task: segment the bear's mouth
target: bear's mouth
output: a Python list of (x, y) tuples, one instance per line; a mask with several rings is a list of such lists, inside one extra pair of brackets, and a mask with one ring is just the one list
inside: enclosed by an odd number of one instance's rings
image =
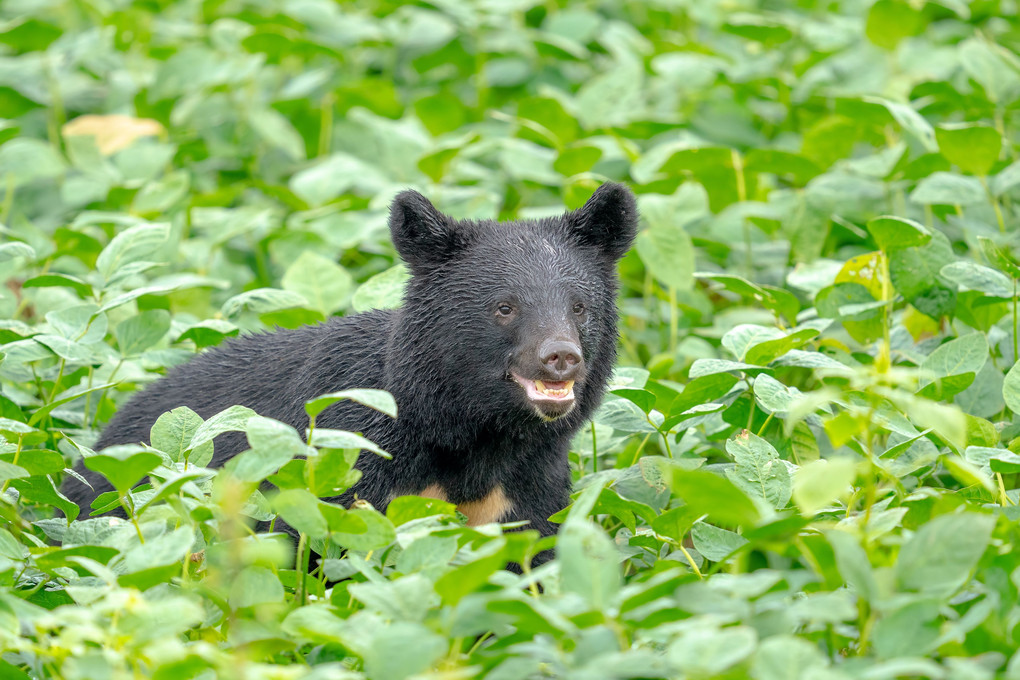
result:
[(575, 397), (573, 389), (575, 380), (557, 381), (524, 378), (515, 373), (511, 373), (512, 378), (524, 388), (527, 399), (536, 409), (543, 419), (551, 420), (564, 415), (572, 409)]
[(528, 398), (532, 401), (570, 401), (574, 399), (573, 390), (574, 380), (563, 381), (531, 380), (513, 374), (514, 380), (524, 387)]

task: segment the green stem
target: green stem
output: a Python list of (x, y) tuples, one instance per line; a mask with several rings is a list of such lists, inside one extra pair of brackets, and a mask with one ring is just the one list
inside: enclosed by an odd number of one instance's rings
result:
[(2, 206), (0, 206), (0, 225), (4, 225), (8, 224), (13, 205), (15, 190), (15, 176), (13, 172), (8, 172), (6, 176), (6, 186)]

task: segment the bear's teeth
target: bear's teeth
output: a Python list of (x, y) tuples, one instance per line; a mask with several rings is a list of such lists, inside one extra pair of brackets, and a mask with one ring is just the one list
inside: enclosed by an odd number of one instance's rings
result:
[(550, 396), (563, 397), (567, 396), (571, 393), (574, 381), (565, 381), (565, 386), (561, 388), (549, 388), (540, 380), (535, 380), (534, 383), (537, 390), (541, 393)]

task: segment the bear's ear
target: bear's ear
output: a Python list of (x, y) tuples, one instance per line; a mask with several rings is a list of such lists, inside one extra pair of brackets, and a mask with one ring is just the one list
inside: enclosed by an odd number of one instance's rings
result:
[(638, 218), (635, 197), (629, 188), (622, 184), (613, 182), (606, 182), (600, 186), (582, 207), (567, 216), (575, 236), (581, 244), (596, 247), (615, 260), (621, 258), (631, 246), (636, 234)]
[(450, 257), (458, 246), (455, 221), (438, 211), (429, 200), (416, 191), (406, 190), (397, 195), (390, 208), (389, 226), (393, 243), (402, 259), (409, 265), (414, 272), (421, 272), (441, 263)]

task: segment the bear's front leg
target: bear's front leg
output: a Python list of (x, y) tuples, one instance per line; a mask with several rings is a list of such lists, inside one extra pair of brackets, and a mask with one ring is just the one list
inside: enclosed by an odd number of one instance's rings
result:
[[(546, 464), (516, 475), (503, 485), (510, 503), (509, 512), (500, 520), (505, 522), (528, 521), (523, 530), (533, 529), (538, 531), (542, 537), (555, 535), (559, 529), (559, 525), (550, 521), (550, 517), (569, 505), (572, 484), (566, 456), (557, 457)], [(548, 549), (541, 552), (533, 558), (532, 565), (536, 566), (552, 559), (554, 555), (554, 550)]]

